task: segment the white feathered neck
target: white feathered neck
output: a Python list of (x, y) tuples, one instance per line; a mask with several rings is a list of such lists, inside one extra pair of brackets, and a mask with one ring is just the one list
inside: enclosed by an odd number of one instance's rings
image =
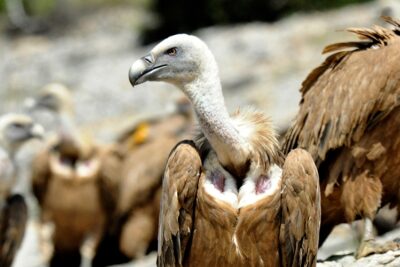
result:
[(267, 170), (272, 163), (280, 164), (281, 160), (277, 138), (268, 118), (261, 113), (251, 110), (247, 110), (244, 112), (237, 112), (233, 118), (230, 117), (225, 104), (220, 81), (217, 64), (210, 50), (206, 46), (202, 53), (199, 68), (199, 72), (196, 79), (186, 84), (182, 88), (192, 102), (194, 109), (199, 121), (201, 131), (205, 138), (200, 137), (198, 145), (203, 146), (205, 139), (216, 153), (219, 161), (225, 167), (236, 174), (243, 175), (242, 170), (256, 167)]

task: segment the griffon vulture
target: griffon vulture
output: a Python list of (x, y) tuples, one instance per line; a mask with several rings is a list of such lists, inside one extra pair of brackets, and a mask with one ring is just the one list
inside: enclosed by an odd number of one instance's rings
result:
[(0, 266), (5, 267), (11, 266), (15, 255), (20, 245), (24, 235), (26, 222), (28, 217), (26, 204), (24, 199), (21, 195), (12, 193), (12, 189), (16, 181), (17, 171), (17, 166), (15, 156), (20, 146), (32, 138), (41, 138), (43, 135), (43, 128), (32, 122), (31, 118), (24, 115), (14, 114), (9, 113), (0, 117)]
[(290, 153), (284, 161), (281, 154), (276, 136), (268, 118), (262, 113), (250, 110), (242, 110), (230, 117), (224, 103), (216, 61), (205, 43), (193, 36), (180, 34), (168, 38), (152, 49), (151, 53), (135, 62), (128, 73), (133, 86), (148, 81), (165, 81), (175, 85), (183, 91), (192, 103), (200, 124), (201, 133), (195, 144), (190, 141), (182, 141), (171, 151), (164, 174), (159, 225), (158, 266), (315, 266), (317, 253), (320, 209), (319, 197), (318, 174), (312, 158), (306, 151), (298, 149)]
[(42, 212), (41, 216), (43, 221), (51, 221), (55, 227), (52, 239), (54, 247), (54, 251), (49, 266), (80, 266), (81, 259), (80, 248), (85, 238), (91, 235), (98, 237), (102, 231), (107, 214), (111, 213), (115, 207), (114, 193), (117, 188), (119, 175), (119, 155), (110, 148), (83, 139), (74, 124), (69, 90), (58, 84), (51, 84), (43, 89), (31, 106), (32, 113), (35, 109), (46, 109), (55, 115), (56, 136), (50, 139), (47, 145), (37, 154), (32, 167), (32, 183), (33, 191), (39, 203)]
[(34, 120), (39, 122), (45, 129), (46, 133), (46, 139), (50, 139), (55, 135), (65, 134), (69, 136), (78, 134), (78, 130), (75, 125), (74, 120), (74, 105), (72, 95), (69, 89), (62, 84), (56, 83), (50, 83), (42, 88), (35, 97), (30, 97), (24, 102), (24, 106), (29, 114)]
[(122, 171), (114, 214), (110, 216), (93, 260), (92, 267), (101, 267), (121, 263), (142, 257), (148, 252), (156, 249), (162, 178), (165, 166), (169, 153), (176, 143), (187, 135), (191, 128), (192, 123), (191, 114), (187, 101), (180, 101), (175, 104), (176, 109), (173, 113), (166, 116), (146, 119), (137, 123), (119, 138), (118, 143), (122, 157), (121, 166)]
[(320, 244), (324, 241), (335, 225), (363, 218), (365, 222), (363, 240), (357, 252), (357, 257), (400, 247), (397, 243), (388, 243), (381, 246), (375, 243), (372, 231), (372, 222), (378, 208), (387, 204), (399, 207), (400, 140), (399, 135), (400, 119), (400, 22), (385, 16), (386, 21), (394, 26), (394, 30), (376, 26), (372, 29), (352, 28), (348, 30), (356, 34), (361, 40), (330, 45), (324, 49), (324, 53), (333, 53), (321, 65), (311, 72), (302, 85), (300, 108), (293, 125), (286, 135), (283, 148), (287, 152), (294, 148), (302, 148), (308, 150), (315, 161), (319, 171), (322, 196), (321, 200), (322, 210)]

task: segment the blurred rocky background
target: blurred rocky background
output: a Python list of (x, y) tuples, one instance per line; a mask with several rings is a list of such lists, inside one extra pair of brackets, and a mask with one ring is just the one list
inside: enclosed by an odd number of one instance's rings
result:
[[(173, 0), (0, 0), (0, 113), (22, 110), (23, 102), (27, 97), (32, 96), (44, 85), (51, 82), (62, 82), (73, 90), (78, 123), (84, 130), (105, 142), (111, 142), (127, 127), (142, 117), (159, 115), (169, 111), (174, 99), (181, 98), (181, 92), (165, 84), (148, 83), (133, 89), (129, 84), (127, 73), (132, 62), (150, 49), (149, 44), (172, 34), (182, 32), (192, 33), (204, 39), (214, 53), (219, 64), (226, 102), (231, 111), (243, 106), (255, 106), (270, 115), (280, 131), (284, 131), (295, 114), (299, 100), (299, 89), (305, 76), (323, 60), (322, 49), (329, 43), (353, 39), (352, 35), (344, 31), (347, 27), (368, 26), (383, 23), (378, 17), (385, 15), (400, 17), (400, 0), (378, 0), (374, 1), (356, 0), (239, 0), (234, 2), (226, 0), (211, 0), (195, 1)], [(356, 262), (352, 254), (358, 238), (354, 226), (345, 225), (338, 229), (320, 253), (321, 259), (328, 259), (319, 266), (400, 266), (400, 252), (372, 256)], [(37, 228), (34, 219), (29, 224), (25, 240), (14, 267), (35, 267), (44, 266), (43, 248), (39, 248)], [(140, 260), (130, 266), (155, 266), (155, 255), (151, 254), (148, 258)], [(27, 174), (20, 176), (19, 191), (29, 192)], [(390, 238), (400, 237), (398, 229)]]

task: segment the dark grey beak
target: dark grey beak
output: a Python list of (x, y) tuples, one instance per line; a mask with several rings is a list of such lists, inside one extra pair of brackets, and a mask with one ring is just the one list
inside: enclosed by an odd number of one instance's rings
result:
[(35, 98), (31, 97), (29, 98), (28, 98), (23, 102), (23, 106), (24, 110), (28, 111), (29, 112), (33, 110), (36, 106), (37, 105), (36, 100)]
[(150, 54), (141, 58), (134, 62), (129, 71), (129, 79), (132, 86), (134, 86), (142, 83), (151, 79), (153, 76), (158, 70), (167, 66), (166, 64), (157, 66), (155, 63), (154, 57)]
[(28, 98), (24, 103), (24, 108), (27, 112), (31, 112), (38, 109), (53, 110), (57, 110), (58, 106), (55, 99), (53, 97), (47, 96), (41, 96), (33, 98)]

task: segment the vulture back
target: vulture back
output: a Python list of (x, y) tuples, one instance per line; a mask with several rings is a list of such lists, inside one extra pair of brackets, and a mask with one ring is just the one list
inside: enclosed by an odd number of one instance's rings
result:
[(322, 212), (320, 238), (320, 245), (335, 225), (361, 218), (373, 219), (378, 208), (389, 203), (393, 206), (398, 205), (400, 198), (398, 191), (400, 184), (398, 174), (400, 170), (400, 139), (398, 133), (400, 122), (400, 21), (384, 16), (385, 21), (392, 25), (393, 29), (376, 26), (372, 28), (351, 28), (347, 30), (359, 36), (360, 41), (337, 43), (326, 47), (323, 53), (333, 53), (318, 67), (311, 72), (302, 84), (300, 108), (293, 125), (288, 131), (283, 142), (283, 149), (286, 154), (294, 148), (303, 148), (310, 152), (318, 168), (322, 193), (321, 198)]
[(331, 44), (324, 49), (324, 53), (334, 52), (318, 67), (311, 72), (303, 83), (301, 88), (302, 98), (300, 102), (300, 110), (295, 119), (295, 123), (287, 133), (283, 145), (283, 150), (287, 153), (292, 149), (298, 147), (307, 149), (312, 155), (318, 166), (326, 157), (328, 152), (343, 146), (350, 146), (361, 139), (365, 132), (375, 126), (399, 105), (400, 95), (400, 39), (400, 22), (385, 16), (386, 21), (396, 27), (392, 30), (376, 26), (371, 29), (351, 28), (347, 31), (354, 33), (359, 37), (360, 41)]

